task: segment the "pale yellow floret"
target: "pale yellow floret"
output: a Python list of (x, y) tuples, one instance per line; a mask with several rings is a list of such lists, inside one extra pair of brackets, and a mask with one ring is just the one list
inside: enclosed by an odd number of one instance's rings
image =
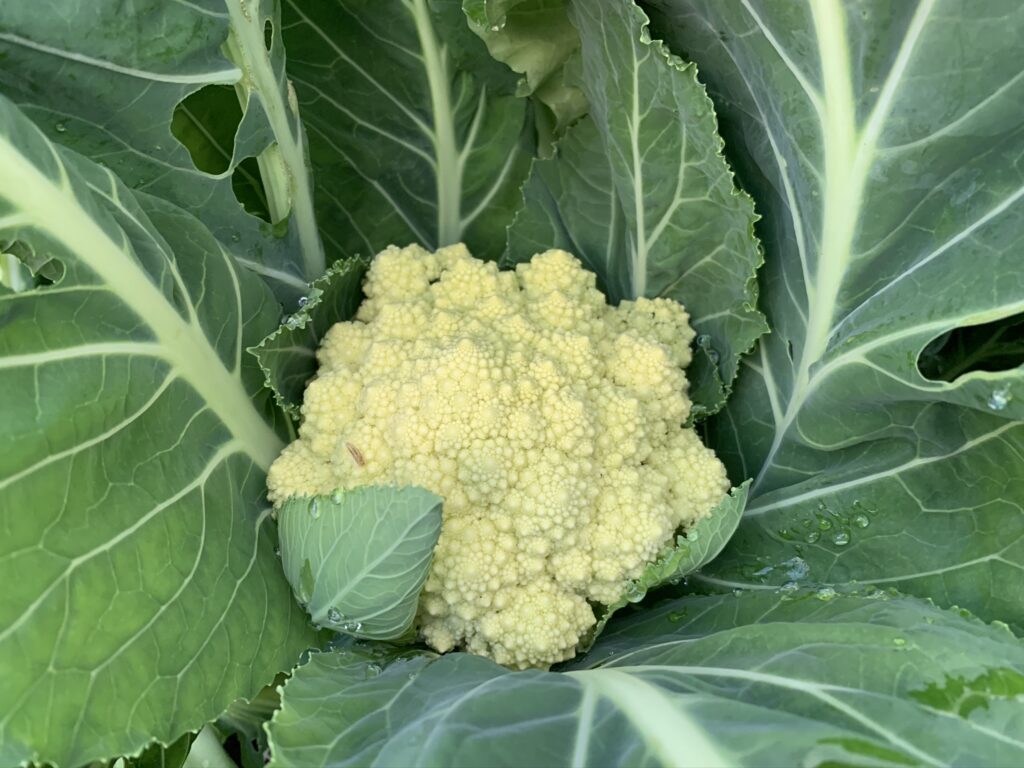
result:
[(459, 244), (430, 253), (417, 246), (387, 249), (375, 258), (363, 287), (367, 297), (354, 320), (332, 327), (318, 352), (319, 373), (306, 390), (300, 436), (271, 467), (268, 482), (270, 500), (377, 483), (422, 485), (445, 498), (443, 528), (420, 602), (419, 625), (424, 640), (441, 652), (461, 647), (512, 667), (543, 667), (571, 657), (596, 620), (592, 603), (613, 604), (680, 530), (709, 514), (729, 486), (723, 466), (692, 430), (682, 426), (690, 410), (685, 374), (694, 335), (684, 308), (669, 299), (642, 299), (611, 308), (596, 287), (596, 278), (568, 253), (552, 249), (507, 273), (474, 258)]

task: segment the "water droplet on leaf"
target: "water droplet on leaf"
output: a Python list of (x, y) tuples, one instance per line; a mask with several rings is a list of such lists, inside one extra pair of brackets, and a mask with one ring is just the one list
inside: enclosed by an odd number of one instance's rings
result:
[(805, 540), (808, 544), (812, 544), (817, 543), (820, 539), (821, 534), (817, 531), (810, 531), (805, 538)]
[(856, 515), (851, 519), (854, 525), (860, 528), (867, 528), (870, 524), (870, 520), (865, 514), (861, 513)]
[(844, 546), (850, 543), (850, 534), (844, 531), (839, 531), (834, 534), (832, 538), (833, 543), (837, 546)]
[(55, 130), (59, 133), (63, 133), (67, 131), (67, 126), (66, 122), (58, 122), (55, 126)]
[(319, 508), (318, 502), (315, 498), (311, 503), (309, 509), (310, 516), (314, 519), (318, 518), (320, 513)]
[(806, 561), (799, 557), (794, 557), (781, 564), (787, 568), (786, 573), (787, 578), (791, 581), (798, 581), (807, 577), (810, 571), (810, 567)]
[(639, 602), (645, 595), (645, 591), (641, 586), (634, 582), (627, 586), (625, 594), (625, 598), (630, 602)]
[(328, 610), (327, 615), (327, 620), (333, 624), (339, 624), (342, 620), (343, 616), (339, 610), (333, 607)]
[(1007, 385), (992, 392), (988, 400), (988, 407), (993, 410), (1002, 410), (1006, 408), (1012, 398), (1009, 392), (1009, 386)]
[(825, 601), (829, 601), (837, 597), (837, 593), (832, 587), (824, 587), (819, 589), (818, 589), (815, 595), (819, 600)]
[(306, 306), (309, 300), (307, 296), (302, 296), (297, 300), (298, 307), (302, 308)]
[(673, 623), (677, 623), (685, 618), (688, 612), (688, 609), (684, 608), (677, 611), (670, 612), (668, 616), (668, 620)]

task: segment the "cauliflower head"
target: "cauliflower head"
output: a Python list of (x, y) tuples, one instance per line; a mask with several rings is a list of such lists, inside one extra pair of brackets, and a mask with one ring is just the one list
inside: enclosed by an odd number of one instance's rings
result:
[(674, 533), (706, 516), (725, 495), (728, 483), (724, 467), (693, 431), (682, 426), (690, 411), (685, 374), (694, 335), (684, 308), (673, 300), (645, 298), (611, 307), (596, 287), (596, 278), (566, 251), (548, 250), (510, 272), (471, 257), (462, 244), (429, 252), (417, 246), (391, 247), (376, 256), (364, 284), (365, 299), (353, 321), (333, 325), (318, 351), (319, 371), (306, 389), (300, 435), (269, 469), (269, 496), (276, 504), (292, 494), (323, 494), (370, 484), (419, 485), (445, 498), (442, 531), (420, 602), (418, 622), (424, 640), (441, 653), (460, 646), (513, 668), (544, 667), (573, 656), (579, 640), (596, 622), (592, 603), (612, 604), (672, 540)]

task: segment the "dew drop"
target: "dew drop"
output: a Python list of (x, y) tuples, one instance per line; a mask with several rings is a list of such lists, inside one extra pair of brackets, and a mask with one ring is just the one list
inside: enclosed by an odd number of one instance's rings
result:
[(342, 491), (335, 491), (331, 496), (332, 502), (336, 504), (341, 504), (343, 497)]
[(709, 359), (711, 363), (716, 364), (719, 362), (719, 353), (713, 349), (709, 349), (707, 353)]
[(837, 546), (846, 546), (850, 541), (850, 537), (849, 533), (842, 531), (837, 531), (832, 537), (832, 542)]
[(862, 528), (867, 528), (870, 524), (870, 520), (868, 516), (862, 513), (855, 515), (852, 519), (853, 524), (857, 527)]
[(787, 568), (786, 575), (789, 580), (795, 582), (807, 577), (810, 571), (809, 564), (802, 558), (798, 557), (794, 557), (781, 564)]
[(1008, 385), (1001, 388), (994, 390), (989, 397), (988, 402), (988, 407), (993, 410), (1000, 411), (1006, 408), (1012, 398), (1009, 392), (1009, 387)]
[(699, 531), (695, 530), (690, 530), (686, 532), (686, 537), (688, 541), (695, 541), (699, 540), (700, 536), (699, 535)]
[(711, 345), (711, 337), (707, 334), (701, 334), (696, 337), (696, 342), (698, 346), (705, 348)]
[(55, 128), (56, 132), (61, 133), (65, 133), (67, 130), (67, 125), (64, 121), (56, 123)]
[(795, 581), (789, 581), (780, 586), (780, 590), (784, 592), (791, 592), (795, 591), (799, 589), (799, 584)]
[(833, 525), (831, 521), (825, 518), (821, 518), (818, 522), (818, 526), (820, 530), (825, 531), (830, 530)]
[(645, 591), (639, 584), (632, 582), (626, 587), (625, 596), (628, 601), (633, 603), (641, 601), (645, 595)]
[(319, 508), (318, 502), (315, 498), (310, 505), (309, 510), (310, 516), (314, 519), (318, 518), (320, 513)]
[(383, 669), (381, 665), (376, 663), (372, 663), (366, 666), (366, 675), (368, 678), (372, 677), (376, 677), (382, 673)]
[(820, 600), (825, 601), (829, 601), (837, 597), (837, 593), (832, 587), (822, 587), (816, 591), (815, 596)]
[(281, 551), (279, 547), (274, 547), (274, 555), (280, 557), (281, 553)]
[(343, 616), (339, 610), (333, 607), (328, 610), (327, 615), (327, 620), (333, 624), (339, 624), (342, 620)]
[(670, 612), (668, 616), (668, 620), (673, 623), (677, 623), (683, 620), (687, 615), (688, 609), (684, 608), (677, 611)]
[(236, 232), (231, 235), (231, 240), (236, 243), (240, 242), (241, 238), (240, 234)]
[(303, 296), (298, 299), (297, 303), (298, 307), (302, 308), (306, 306), (309, 300), (307, 296)]
[(811, 531), (806, 535), (805, 539), (806, 543), (811, 544), (817, 543), (820, 539), (821, 535), (819, 531)]

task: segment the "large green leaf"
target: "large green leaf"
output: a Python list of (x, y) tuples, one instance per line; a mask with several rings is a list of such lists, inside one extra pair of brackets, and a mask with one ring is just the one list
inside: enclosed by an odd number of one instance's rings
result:
[(380, 3), (367, 0), (284, 0), (285, 38), (289, 48), (289, 76), (293, 79), (309, 134), (311, 158), (317, 173), (317, 208), (324, 238), (341, 255), (371, 256), (391, 244), (418, 243), (429, 249), (462, 241), (479, 257), (498, 259), (503, 249), (505, 228), (519, 202), (518, 190), (528, 170), (532, 130), (527, 101), (514, 96), (516, 76), (491, 59), (483, 43), (469, 31), (459, 0), (394, 0), (382, 12)]
[(1024, 6), (1015, 2), (970, 5), (945, 0), (781, 3), (657, 0), (656, 31), (700, 65), (724, 115), (726, 133), (746, 185), (759, 199), (768, 260), (761, 293), (772, 330), (740, 377), (735, 395), (716, 426), (715, 446), (735, 476), (756, 477), (741, 532), (712, 569), (739, 587), (760, 572), (768, 582), (787, 578), (772, 566), (800, 554), (815, 581), (882, 583), (1024, 626), (1024, 369), (972, 370), (946, 381), (922, 376), (917, 362), (933, 340), (961, 327), (979, 326), (1024, 312), (1024, 166), (1023, 79), (1019, 59)]
[(509, 671), (485, 659), (463, 654), (397, 654), (358, 648), (315, 655), (295, 672), (283, 690), (282, 707), (268, 726), (274, 766), (504, 766), (541, 765), (664, 766), (865, 765), (880, 766), (1015, 765), (1024, 760), (1024, 720), (1018, 698), (1024, 690), (1024, 650), (1010, 632), (914, 599), (806, 594), (750, 594), (679, 599), (614, 624), (590, 653), (564, 673)]
[(327, 496), (290, 498), (278, 510), (283, 568), (295, 594), (316, 625), (356, 637), (381, 640), (396, 640), (408, 634), (416, 615), (420, 592), (427, 576), (442, 525), (442, 498), (419, 487), (368, 486)]
[(692, 64), (686, 66), (647, 34), (645, 15), (633, 5), (615, 0), (597, 0), (570, 4), (570, 16), (582, 39), (582, 89), (591, 103), (591, 116), (574, 127), (558, 146), (555, 158), (538, 161), (524, 192), (526, 206), (509, 230), (509, 262), (525, 261), (539, 249), (559, 246), (579, 256), (598, 276), (610, 300), (663, 296), (685, 304), (700, 335), (700, 348), (689, 373), (697, 417), (717, 410), (723, 403), (741, 356), (767, 328), (756, 308), (755, 272), (762, 259), (752, 231), (755, 216), (751, 199), (737, 190), (723, 156), (714, 111)]
[[(109, 167), (132, 187), (168, 199), (196, 214), (241, 262), (263, 275), (282, 299), (293, 299), (305, 292), (305, 284), (324, 271), (324, 256), (315, 222), (303, 129), (284, 73), (285, 59), (276, 0), (144, 0), (132, 3), (129, 13), (121, 0), (45, 3), (28, 0), (5, 0), (0, 6), (0, 92), (17, 102), (51, 138)], [(188, 150), (171, 133), (174, 108), (190, 94), (216, 84), (232, 85), (245, 110), (232, 143), (225, 148), (227, 169), (215, 175), (196, 169)], [(232, 173), (244, 158), (258, 156), (273, 220), (288, 222), (285, 237), (270, 237), (271, 228), (255, 217), (239, 215), (240, 205), (232, 191)], [(191, 134), (208, 130), (198, 124)]]
[(273, 551), (276, 539), (264, 500), (265, 470), (283, 445), (269, 424), (260, 368), (243, 350), (274, 327), (280, 310), (260, 279), (243, 269), (196, 218), (165, 201), (126, 188), (111, 172), (56, 146), (0, 96), (0, 239), (59, 262), (62, 275), (55, 285), (0, 295), (0, 580), (5, 586), (0, 616), (0, 765), (36, 761), (74, 767), (95, 758), (132, 753), (154, 738), (166, 744), (215, 716), (237, 697), (252, 695), (314, 638), (292, 597)]

